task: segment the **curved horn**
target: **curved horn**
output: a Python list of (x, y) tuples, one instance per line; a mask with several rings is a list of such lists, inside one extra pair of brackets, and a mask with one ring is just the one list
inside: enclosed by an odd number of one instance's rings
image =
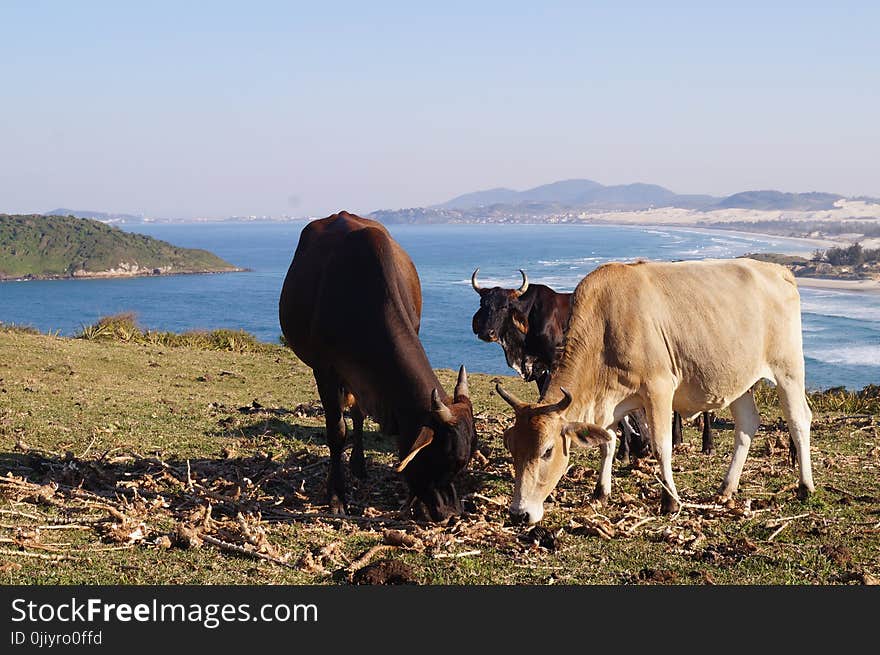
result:
[(560, 389), (564, 397), (556, 403), (549, 405), (540, 406), (536, 409), (536, 413), (547, 414), (545, 413), (561, 412), (568, 408), (571, 404), (573, 399), (571, 394), (567, 389), (560, 387)]
[(496, 391), (501, 398), (503, 399), (516, 410), (521, 408), (526, 405), (512, 394), (503, 389), (500, 383), (496, 383)]
[(456, 398), (463, 396), (469, 399), (469, 391), (467, 377), (467, 373), (464, 365), (462, 365), (459, 370), (458, 379), (454, 391), (453, 397)]
[(529, 286), (528, 278), (525, 272), (521, 269), (519, 269), (523, 279), (522, 285), (520, 287), (516, 292), (517, 296), (524, 294), (527, 290)]
[(479, 268), (476, 268), (473, 273), (471, 277), (471, 283), (474, 290), (478, 293), (482, 292), (482, 288), (478, 286), (477, 282), (476, 281), (476, 277), (479, 270)]
[(432, 443), (434, 436), (434, 431), (430, 428), (426, 426), (423, 426), (411, 448), (410, 452), (399, 464), (396, 468), (396, 472), (402, 472), (406, 467), (418, 453), (422, 449), (426, 447)]
[(433, 413), (443, 422), (448, 424), (454, 422), (455, 420), (454, 416), (449, 408), (444, 404), (440, 398), (438, 390), (436, 388), (432, 390), (431, 402), (432, 406), (431, 408)]

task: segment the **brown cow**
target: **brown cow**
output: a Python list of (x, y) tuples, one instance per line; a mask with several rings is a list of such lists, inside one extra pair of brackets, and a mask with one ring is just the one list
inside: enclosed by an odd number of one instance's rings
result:
[(363, 413), (375, 418), (384, 433), (396, 435), (400, 462), (397, 470), (403, 472), (413, 498), (422, 499), (433, 519), (440, 520), (462, 508), (452, 478), (467, 465), (475, 445), (475, 429), (465, 370), (462, 365), (452, 397), (445, 393), (432, 368), (418, 336), (422, 303), (420, 281), (411, 259), (381, 224), (343, 211), (305, 226), (281, 291), (279, 307), (280, 324), (287, 342), (299, 358), (312, 368), (325, 413), (327, 437), (331, 458), (327, 489), (332, 511), (345, 512), (345, 480), (340, 461), (346, 436), (342, 405), (350, 392), (356, 400), (353, 415), (355, 430), (351, 464), (353, 473), (364, 475), (362, 436)]

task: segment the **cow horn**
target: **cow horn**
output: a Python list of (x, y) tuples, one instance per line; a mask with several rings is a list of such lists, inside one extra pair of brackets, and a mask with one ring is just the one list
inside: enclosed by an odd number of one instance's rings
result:
[(467, 373), (464, 365), (462, 365), (459, 370), (458, 379), (455, 387), (453, 396), (456, 398), (463, 396), (469, 399), (469, 390), (468, 386)]
[(546, 414), (556, 412), (561, 412), (568, 408), (572, 402), (573, 399), (571, 394), (567, 389), (560, 387), (560, 389), (564, 397), (556, 403), (549, 405), (544, 405), (537, 408), (537, 413)]
[(478, 286), (477, 282), (476, 281), (476, 277), (479, 270), (479, 268), (476, 268), (473, 273), (471, 277), (471, 283), (474, 290), (478, 293), (482, 292), (482, 288)]
[(517, 297), (523, 294), (527, 291), (529, 284), (528, 278), (525, 272), (521, 269), (519, 269), (522, 276), (523, 280), (521, 287), (516, 291)]
[(455, 419), (451, 411), (443, 402), (440, 398), (438, 390), (436, 388), (432, 390), (431, 402), (432, 400), (432, 412), (443, 422), (449, 424), (453, 423)]
[(406, 467), (418, 453), (418, 452), (432, 443), (434, 436), (434, 431), (426, 426), (423, 426), (420, 431), (407, 456), (400, 462), (396, 468), (396, 472), (402, 472)]
[(512, 394), (503, 389), (500, 383), (496, 383), (496, 391), (501, 398), (503, 399), (517, 411), (526, 405)]

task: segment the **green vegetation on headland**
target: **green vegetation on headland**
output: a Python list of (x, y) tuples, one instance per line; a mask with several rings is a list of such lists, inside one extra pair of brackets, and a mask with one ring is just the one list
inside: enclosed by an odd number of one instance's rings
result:
[(744, 255), (744, 257), (780, 264), (789, 268), (795, 276), (847, 280), (880, 280), (880, 249), (865, 249), (858, 243), (843, 247), (835, 247), (825, 250), (817, 249), (810, 258), (776, 253), (755, 253)]
[(95, 220), (69, 216), (13, 215), (0, 214), (0, 280), (111, 277), (192, 273), (234, 272), (243, 270), (205, 250), (182, 248), (148, 236), (126, 232)]
[[(818, 492), (804, 504), (795, 498), (796, 478), (774, 389), (761, 385), (755, 392), (763, 423), (752, 443), (738, 497), (723, 506), (712, 501), (731, 455), (734, 431), (728, 411), (716, 417), (717, 455), (700, 454), (698, 430), (686, 424), (685, 442), (674, 454), (675, 475), (684, 504), (678, 515), (659, 515), (660, 487), (653, 458), (626, 467), (615, 461), (612, 497), (602, 506), (589, 500), (597, 478), (598, 450), (574, 450), (570, 469), (555, 491), (539, 530), (510, 525), (506, 515), (512, 487), (510, 458), (501, 435), (511, 422), (511, 409), (494, 393), (494, 376), (472, 373), (468, 382), (477, 420), (478, 451), (458, 483), (466, 514), (445, 524), (428, 524), (397, 514), (407, 490), (395, 468), (395, 443), (368, 420), (365, 435), (369, 478), (350, 478), (350, 517), (329, 517), (323, 496), (328, 462), (323, 416), (311, 371), (288, 349), (238, 335), (233, 341), (217, 333), (159, 336), (140, 330), (128, 316), (108, 317), (72, 339), (40, 334), (30, 328), (0, 327), (0, 584), (341, 584), (384, 581), (429, 584), (875, 584), (880, 576), (880, 441), (880, 389), (872, 385), (857, 393), (839, 389), (808, 395), (813, 410), (812, 457)], [(534, 386), (507, 376), (503, 383), (523, 398), (535, 398)], [(441, 369), (437, 376), (448, 390), (454, 382), (455, 372)]]

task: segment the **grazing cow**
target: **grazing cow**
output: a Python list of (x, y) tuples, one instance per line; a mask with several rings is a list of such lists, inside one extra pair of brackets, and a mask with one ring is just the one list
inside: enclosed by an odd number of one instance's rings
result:
[(380, 223), (345, 212), (311, 222), (302, 231), (290, 268), (284, 281), (279, 304), (280, 325), (287, 342), (299, 358), (312, 368), (325, 413), (327, 440), (331, 452), (327, 488), (332, 512), (345, 512), (345, 476), (340, 462), (346, 436), (343, 408), (355, 399), (352, 414), (355, 431), (351, 467), (354, 475), (365, 475), (362, 439), (363, 414), (375, 417), (383, 433), (396, 435), (400, 461), (397, 470), (403, 473), (411, 493), (408, 503), (417, 498), (424, 502), (432, 519), (440, 520), (462, 509), (452, 478), (467, 465), (475, 445), (475, 430), (466, 372), (462, 365), (452, 397), (445, 393), (429, 362), (418, 335), (422, 303), (420, 281), (411, 259)]
[[(699, 412), (730, 407), (735, 426), (735, 444), (729, 468), (719, 491), (720, 500), (727, 500), (736, 492), (751, 440), (761, 422), (751, 388), (764, 377), (776, 383), (783, 413), (797, 454), (799, 476), (798, 497), (804, 500), (814, 490), (809, 447), (811, 412), (806, 401), (799, 293), (793, 275), (781, 265), (739, 259), (665, 263), (607, 264), (585, 277), (575, 290), (564, 348), (542, 404), (524, 404), (497, 384), (497, 392), (515, 409), (515, 424), (505, 432), (505, 443), (513, 458), (515, 483), (510, 509), (513, 519), (534, 523), (543, 517), (543, 503), (566, 470), (571, 445), (600, 446), (602, 467), (594, 495), (599, 499), (609, 496), (615, 433), (608, 429), (628, 413), (642, 407), (662, 473), (662, 512), (674, 512), (680, 506), (671, 468), (673, 409), (689, 417)], [(700, 307), (698, 314), (688, 311), (694, 305)]]
[[(571, 311), (571, 293), (560, 293), (545, 285), (530, 283), (525, 272), (521, 268), (522, 284), (517, 290), (498, 287), (484, 288), (477, 284), (478, 267), (471, 276), (472, 288), (480, 295), (480, 307), (472, 318), (472, 328), (475, 335), (485, 342), (497, 341), (502, 346), (508, 365), (519, 373), (527, 381), (535, 381), (542, 398), (549, 383), (555, 360), (561, 348)], [(628, 462), (631, 454), (641, 458), (648, 454), (649, 444), (630, 419), (624, 418), (619, 425), (623, 436), (617, 456), (621, 461)], [(703, 415), (703, 453), (715, 452), (708, 413)], [(682, 444), (682, 424), (680, 415), (675, 413), (673, 419), (673, 445)]]

